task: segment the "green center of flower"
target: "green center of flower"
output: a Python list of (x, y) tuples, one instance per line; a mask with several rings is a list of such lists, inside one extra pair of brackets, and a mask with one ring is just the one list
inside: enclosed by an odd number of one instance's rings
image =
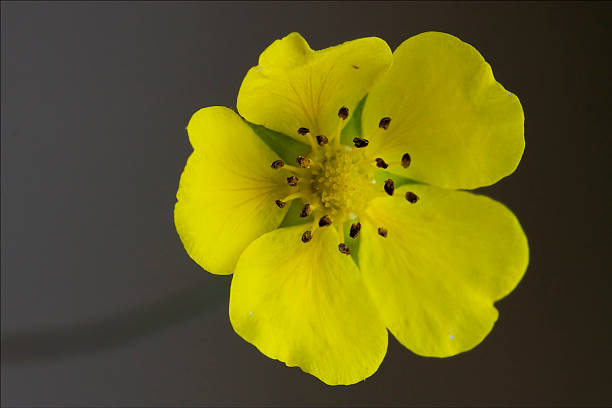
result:
[[(305, 243), (311, 242), (318, 228), (333, 226), (338, 232), (339, 243), (338, 248), (341, 253), (350, 254), (350, 248), (345, 241), (344, 222), (348, 220), (367, 218), (366, 209), (370, 200), (385, 194), (392, 196), (395, 190), (393, 179), (386, 180), (382, 189), (376, 185), (374, 174), (377, 169), (386, 169), (389, 165), (381, 158), (372, 158), (364, 149), (370, 142), (363, 138), (353, 138), (354, 147), (340, 145), (341, 122), (348, 118), (348, 108), (342, 107), (339, 111), (339, 125), (333, 144), (328, 144), (329, 140), (325, 135), (312, 136), (308, 128), (298, 128), (298, 133), (306, 137), (312, 148), (310, 157), (299, 156), (296, 160), (299, 167), (285, 164), (282, 160), (275, 160), (270, 167), (274, 169), (283, 169), (292, 172), (286, 179), (289, 186), (296, 188), (296, 191), (283, 198), (275, 201), (278, 207), (284, 208), (287, 202), (300, 197), (305, 203), (300, 212), (300, 217), (315, 216), (312, 226), (304, 232), (301, 239)], [(349, 237), (355, 239), (362, 228), (360, 222), (351, 223)], [(406, 153), (399, 162), (390, 164), (400, 164), (406, 169), (410, 163), (410, 155)], [(386, 131), (392, 119), (386, 117), (381, 119), (379, 128)], [(419, 198), (413, 193), (407, 193), (405, 198), (413, 204)], [(385, 227), (379, 226), (377, 232), (382, 237), (387, 237), (388, 231)]]

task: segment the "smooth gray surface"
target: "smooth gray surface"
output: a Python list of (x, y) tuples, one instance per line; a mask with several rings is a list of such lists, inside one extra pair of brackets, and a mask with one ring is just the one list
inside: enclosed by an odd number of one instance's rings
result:
[[(263, 3), (2, 3), (2, 404), (6, 406), (99, 406), (300, 405), (304, 406), (513, 405), (612, 405), (610, 333), (609, 301), (610, 113), (610, 3), (601, 3)], [(516, 213), (530, 239), (531, 263), (525, 278), (511, 295), (499, 303), (500, 318), (490, 336), (473, 351), (447, 360), (416, 357), (390, 337), (389, 351), (379, 371), (365, 382), (349, 387), (327, 387), (313, 377), (264, 356), (234, 333), (227, 317), (230, 277), (210, 276), (188, 258), (175, 232), (172, 215), (178, 180), (190, 150), (184, 128), (194, 110), (211, 105), (233, 106), (242, 78), (268, 44), (294, 30), (302, 33), (315, 50), (371, 34), (385, 39), (393, 49), (409, 36), (428, 30), (447, 31), (474, 45), (491, 64), (498, 81), (518, 95), (526, 113), (526, 152), (515, 174), (483, 192), (505, 203)]]

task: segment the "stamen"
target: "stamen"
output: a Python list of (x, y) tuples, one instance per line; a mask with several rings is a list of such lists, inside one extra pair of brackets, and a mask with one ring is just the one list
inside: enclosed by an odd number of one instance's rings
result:
[(366, 147), (369, 143), (369, 141), (365, 139), (361, 138), (354, 138), (353, 141), (355, 147), (360, 148)]
[(351, 252), (349, 247), (344, 243), (340, 243), (338, 246), (339, 251), (344, 254), (349, 255)]
[(358, 221), (358, 223), (354, 224), (351, 225), (349, 234), (352, 239), (356, 238), (359, 233), (361, 229), (361, 225)]
[(328, 143), (328, 141), (329, 141), (327, 137), (323, 135), (320, 135), (316, 136), (317, 145), (322, 146)]
[(388, 164), (381, 158), (376, 158), (376, 166), (380, 168), (386, 169), (388, 166)]
[(283, 208), (286, 206), (286, 202), (285, 202), (281, 200), (275, 200), (276, 205), (280, 208), (282, 209)]
[(297, 186), (299, 179), (295, 176), (289, 176), (291, 177), (287, 177), (287, 179), (286, 179), (289, 185), (290, 186), (294, 187)]
[(419, 198), (415, 193), (411, 192), (407, 192), (405, 195), (406, 200), (413, 204), (417, 202), (419, 199)]
[(346, 106), (342, 106), (338, 112), (338, 116), (340, 119), (338, 122), (334, 141), (336, 146), (340, 146), (340, 136), (342, 128), (342, 122), (348, 118), (349, 112), (348, 108)]
[(378, 234), (383, 237), (387, 237), (388, 233), (387, 229), (383, 227), (379, 227), (378, 230)]
[(312, 212), (312, 210), (310, 204), (306, 203), (308, 204), (305, 204), (300, 213), (300, 217), (304, 218), (309, 216)]
[(331, 219), (328, 215), (324, 215), (326, 216), (321, 217), (318, 223), (319, 227), (323, 227), (328, 226), (332, 224), (332, 220)]
[(379, 123), (379, 128), (381, 128), (385, 130), (387, 130), (391, 121), (391, 118), (387, 117), (385, 117), (381, 119)]
[(303, 243), (307, 243), (307, 242), (311, 241), (312, 237), (312, 233), (309, 229), (302, 234), (302, 235), (301, 239)]
[(312, 161), (308, 158), (302, 156), (298, 156), (297, 159), (297, 163), (303, 168), (310, 168), (311, 162)]
[(402, 167), (407, 168), (408, 168), (411, 162), (411, 158), (409, 154), (407, 153), (406, 153), (402, 156), (401, 163)]
[(289, 195), (281, 199), (280, 201), (285, 202), (285, 203), (293, 200), (297, 198), (303, 197), (303, 193), (299, 192), (294, 193), (290, 194)]
[(310, 131), (308, 128), (302, 127), (298, 129), (297, 133), (301, 135), (307, 137), (309, 143), (313, 149), (313, 151), (316, 147), (316, 145), (313, 137), (310, 133)]
[(391, 196), (393, 195), (394, 191), (394, 183), (392, 179), (387, 179), (385, 182), (384, 189), (387, 194)]
[(281, 160), (276, 160), (271, 164), (271, 168), (274, 169), (279, 169), (283, 167), (284, 166), (284, 162)]

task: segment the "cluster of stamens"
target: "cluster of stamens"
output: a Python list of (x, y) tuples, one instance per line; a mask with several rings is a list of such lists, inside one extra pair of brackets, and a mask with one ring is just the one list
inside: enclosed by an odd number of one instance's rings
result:
[[(329, 138), (324, 135), (312, 135), (308, 128), (301, 127), (296, 132), (306, 138), (312, 149), (309, 157), (300, 156), (296, 158), (297, 166), (287, 165), (281, 160), (276, 160), (270, 165), (273, 169), (290, 171), (290, 175), (286, 177), (287, 184), (296, 190), (286, 197), (274, 201), (279, 208), (283, 208), (293, 199), (301, 198), (305, 204), (300, 211), (299, 216), (305, 218), (313, 215), (313, 221), (309, 229), (305, 230), (301, 237), (303, 243), (311, 242), (318, 229), (334, 226), (337, 232), (339, 241), (338, 248), (340, 252), (347, 255), (351, 253), (350, 247), (345, 241), (343, 226), (345, 221), (356, 218), (368, 220), (371, 225), (378, 225), (365, 211), (370, 200), (378, 196), (386, 194), (390, 196), (394, 195), (395, 188), (393, 179), (386, 179), (382, 190), (375, 185), (374, 172), (378, 169), (385, 169), (392, 165), (400, 165), (404, 168), (409, 168), (411, 156), (406, 152), (399, 161), (388, 163), (380, 157), (373, 158), (365, 152), (370, 140), (359, 137), (353, 139), (354, 148), (340, 144), (340, 135), (342, 124), (349, 116), (349, 109), (343, 106), (338, 113), (339, 121), (333, 143), (329, 143)], [(351, 223), (349, 234), (350, 239), (356, 239), (361, 230), (361, 222)], [(385, 117), (379, 121), (378, 131), (386, 131), (390, 126), (391, 118)], [(404, 199), (413, 204), (419, 200), (418, 196), (412, 192), (407, 192)], [(377, 228), (377, 234), (384, 238), (388, 237), (388, 231), (383, 225)]]

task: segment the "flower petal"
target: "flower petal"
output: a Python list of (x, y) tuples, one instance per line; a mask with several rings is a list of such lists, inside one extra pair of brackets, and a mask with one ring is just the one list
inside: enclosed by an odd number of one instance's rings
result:
[[(369, 135), (371, 152), (388, 161), (398, 161), (405, 152), (411, 154), (412, 162), (407, 171), (398, 165), (391, 166), (389, 170), (406, 177), (442, 187), (457, 189), (470, 189), (492, 184), (516, 170), (524, 149), (524, 114), (518, 98), (495, 80), (489, 65), (472, 46), (450, 35), (436, 32), (427, 32), (410, 38), (401, 44), (393, 53), (393, 66), (374, 87), (367, 98), (362, 117), (362, 125), (365, 136)], [(391, 123), (386, 131), (376, 129), (382, 117), (391, 117)]]
[(338, 250), (337, 236), (331, 227), (322, 228), (314, 232), (311, 242), (303, 244), (300, 237), (307, 227), (302, 225), (277, 230), (264, 235), (252, 243), (244, 252), (239, 261), (232, 281), (229, 310), (231, 323), (237, 333), (267, 356), (285, 362), (287, 366), (297, 366), (330, 385), (355, 383), (373, 374), (382, 362), (387, 349), (387, 332), (361, 278), (358, 270), (351, 257), (341, 254)]
[[(449, 356), (471, 349), (481, 342), (491, 329), (499, 314), (492, 303), (508, 294), (518, 283), (524, 274), (528, 263), (528, 248), (526, 238), (515, 216), (503, 205), (489, 198), (469, 193), (441, 189), (424, 185), (413, 184), (400, 187), (393, 198), (380, 198), (373, 201), (367, 212), (378, 225), (367, 224), (362, 226), (359, 260), (362, 273), (387, 326), (400, 343), (419, 355), (442, 357)], [(403, 199), (408, 190), (420, 198), (414, 205)], [(389, 231), (386, 239), (376, 234), (377, 226), (383, 226)]]
[(388, 68), (391, 62), (391, 51), (383, 40), (373, 37), (359, 39), (318, 51), (313, 51), (299, 33), (292, 33), (282, 39), (274, 42), (260, 55), (259, 65), (250, 69), (243, 82), (238, 95), (237, 106), (239, 113), (249, 121), (290, 136), (302, 142), (305, 137), (298, 134), (297, 130), (302, 127), (308, 128), (313, 135), (324, 134), (330, 141), (336, 134), (339, 120), (338, 111), (343, 106), (348, 107), (350, 114), (378, 76)]
[(251, 242), (262, 234), (277, 228), (287, 211), (277, 207), (274, 201), (288, 194), (290, 190), (284, 178), (288, 173), (283, 170), (273, 170), (270, 166), (278, 157), (257, 137), (249, 126), (233, 111), (224, 107), (207, 107), (195, 113), (186, 128), (194, 151), (189, 158), (181, 177), (174, 213), (176, 227), (187, 252), (200, 266), (214, 274), (231, 274), (242, 251)]

